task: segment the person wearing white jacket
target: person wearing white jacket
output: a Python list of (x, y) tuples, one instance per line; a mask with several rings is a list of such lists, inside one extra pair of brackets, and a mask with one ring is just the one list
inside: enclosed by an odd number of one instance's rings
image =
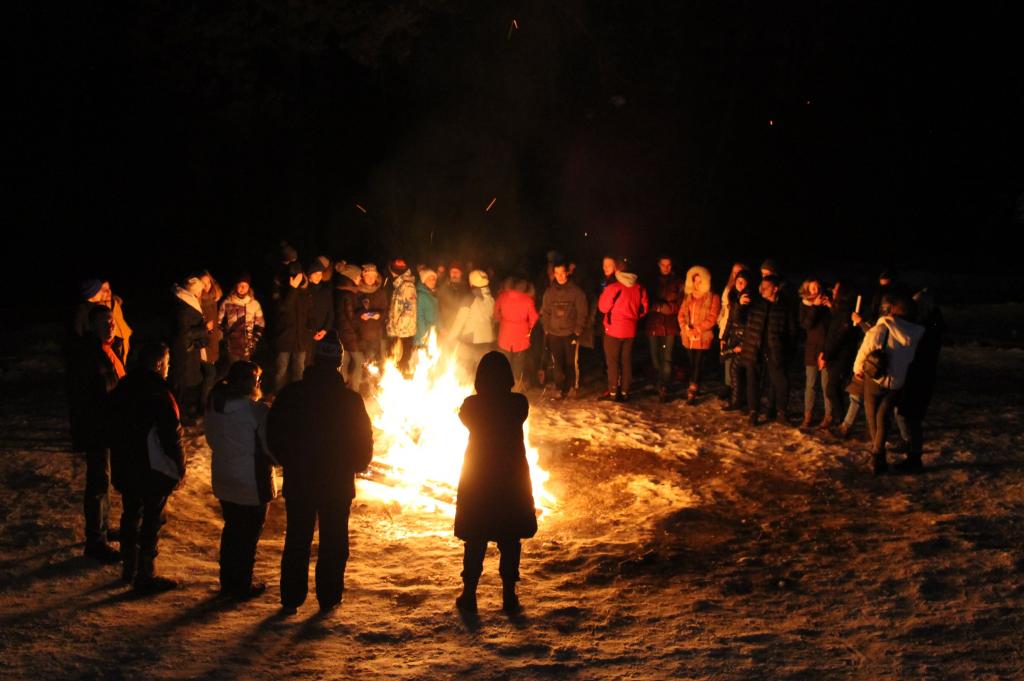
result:
[(269, 405), (259, 401), (261, 369), (250, 361), (237, 361), (230, 367), (227, 378), (216, 386), (210, 396), (205, 425), (206, 439), (212, 451), (212, 489), (221, 504), (224, 521), (220, 549), (220, 580), (222, 594), (238, 600), (246, 600), (264, 593), (266, 584), (252, 580), (256, 549), (266, 516), (268, 503), (274, 496), (271, 471), (273, 461), (266, 446), (265, 433)]
[[(924, 327), (906, 320), (911, 304), (906, 297), (898, 294), (886, 294), (882, 303), (882, 314), (874, 326), (868, 330), (857, 354), (854, 364), (854, 377), (864, 381), (864, 403), (869, 435), (872, 442), (873, 468), (875, 474), (880, 475), (888, 470), (885, 447), (888, 416), (904, 383), (919, 342), (925, 331)], [(865, 362), (872, 351), (882, 349), (887, 358), (884, 374), (870, 379), (864, 375)]]

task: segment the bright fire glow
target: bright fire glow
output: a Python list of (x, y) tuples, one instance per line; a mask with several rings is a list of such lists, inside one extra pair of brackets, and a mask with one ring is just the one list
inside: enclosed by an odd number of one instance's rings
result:
[[(473, 392), (471, 383), (460, 380), (454, 355), (439, 352), (435, 335), (431, 332), (428, 348), (418, 350), (413, 377), (405, 379), (393, 358), (385, 362), (374, 397), (368, 406), (375, 429), (374, 459), (369, 474), (357, 480), (359, 497), (398, 505), (401, 509), (454, 516), (456, 494), (463, 458), (468, 441), (468, 431), (459, 419), (458, 411), (465, 398)], [(555, 498), (543, 488), (550, 475), (539, 466), (539, 452), (529, 442), (529, 425), (527, 421), (524, 431), (535, 504), (541, 516), (554, 508)]]

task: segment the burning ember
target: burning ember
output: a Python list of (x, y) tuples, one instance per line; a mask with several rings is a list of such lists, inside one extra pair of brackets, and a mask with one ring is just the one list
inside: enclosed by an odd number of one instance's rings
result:
[[(401, 509), (454, 516), (457, 487), (469, 433), (458, 417), (458, 411), (465, 398), (473, 392), (472, 382), (461, 379), (454, 354), (443, 355), (438, 349), (435, 335), (431, 333), (428, 349), (419, 350), (412, 379), (405, 378), (393, 359), (388, 360), (379, 376), (373, 404), (368, 405), (375, 430), (374, 460), (368, 473), (357, 481), (359, 497), (398, 505)], [(529, 441), (529, 422), (524, 429), (535, 503), (541, 516), (554, 507), (555, 498), (543, 488), (550, 475), (539, 466), (539, 452)]]

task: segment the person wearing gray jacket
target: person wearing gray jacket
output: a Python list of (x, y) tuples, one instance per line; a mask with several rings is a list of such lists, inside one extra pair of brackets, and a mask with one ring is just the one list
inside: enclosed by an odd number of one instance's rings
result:
[(573, 391), (578, 390), (579, 384), (578, 360), (579, 354), (579, 339), (587, 322), (588, 307), (586, 297), (582, 289), (569, 279), (567, 267), (564, 263), (555, 263), (553, 269), (554, 280), (542, 295), (541, 320), (545, 335), (546, 345), (551, 353), (559, 399), (564, 399)]

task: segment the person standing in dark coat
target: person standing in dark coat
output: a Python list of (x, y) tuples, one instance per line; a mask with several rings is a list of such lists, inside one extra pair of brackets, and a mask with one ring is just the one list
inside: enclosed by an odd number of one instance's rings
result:
[(217, 367), (220, 357), (220, 345), (224, 334), (218, 322), (218, 315), (219, 302), (223, 296), (223, 292), (217, 281), (213, 278), (209, 271), (204, 271), (201, 277), (203, 284), (203, 289), (199, 298), (206, 327), (205, 358), (201, 365), (203, 380), (201, 396), (201, 407), (205, 408), (210, 392), (217, 381), (218, 373)]
[(306, 275), (298, 263), (292, 263), (288, 271), (287, 288), (283, 289), (277, 301), (274, 330), (274, 345), (276, 353), (274, 390), (279, 391), (289, 383), (300, 379), (306, 363), (306, 355), (311, 350), (313, 342), (313, 332), (310, 319), (311, 303)]
[(105, 428), (109, 394), (125, 375), (125, 369), (113, 348), (114, 328), (112, 311), (103, 305), (95, 305), (90, 309), (88, 318), (89, 330), (85, 336), (75, 342), (69, 353), (68, 378), (69, 416), (74, 451), (84, 451), (86, 460), (86, 478), (83, 507), (85, 520), (85, 555), (101, 562), (116, 563), (120, 554), (108, 544), (110, 469), (109, 442)]
[(314, 528), (319, 519), (320, 536), (316, 575), (316, 595), (322, 612), (330, 611), (342, 602), (344, 588), (344, 573), (349, 554), (348, 525), (351, 503), (355, 495), (354, 475), (366, 469), (372, 460), (373, 441), (371, 424), (361, 397), (346, 387), (338, 371), (343, 350), (336, 332), (330, 331), (316, 345), (313, 365), (308, 368), (300, 381), (289, 385), (278, 394), (268, 416), (267, 433), (270, 450), (284, 468), (284, 489), (287, 517), (286, 539), (282, 559), (280, 587), (283, 612), (294, 613), (307, 597), (310, 551)]
[(469, 286), (464, 277), (463, 265), (457, 261), (452, 261), (449, 265), (446, 276), (443, 281), (439, 284), (437, 292), (438, 306), (438, 332), (439, 338), (447, 338), (460, 308), (470, 303), (472, 296)]
[(671, 257), (663, 256), (658, 261), (659, 274), (650, 291), (651, 299), (651, 310), (647, 318), (646, 326), (652, 363), (655, 370), (658, 393), (660, 402), (667, 402), (673, 366), (672, 360), (673, 350), (680, 332), (677, 316), (685, 294), (685, 281), (673, 271), (673, 263)]
[(913, 320), (925, 329), (907, 373), (906, 381), (896, 408), (896, 420), (903, 438), (899, 449), (906, 449), (906, 459), (893, 467), (900, 473), (921, 473), (924, 469), (922, 460), (923, 446), (923, 424), (934, 390), (945, 322), (941, 311), (928, 288), (924, 288), (913, 295), (914, 312)]
[[(328, 331), (335, 328), (334, 286), (324, 279), (323, 263), (317, 257), (309, 266), (307, 270), (309, 283), (308, 288), (310, 300), (310, 313), (309, 326), (312, 332), (312, 343), (318, 342)], [(305, 366), (312, 365), (312, 354), (307, 351)]]
[(805, 374), (804, 417), (800, 427), (804, 429), (812, 427), (815, 398), (815, 385), (820, 380), (824, 404), (824, 417), (820, 426), (826, 429), (831, 422), (833, 406), (827, 390), (828, 380), (828, 369), (820, 365), (819, 359), (823, 352), (831, 314), (829, 306), (825, 302), (829, 296), (823, 292), (821, 282), (816, 279), (809, 279), (804, 282), (799, 292), (801, 303), (799, 309), (799, 322), (805, 333), (804, 365)]
[(388, 295), (376, 266), (370, 262), (362, 266), (362, 277), (358, 287), (355, 328), (366, 363), (377, 363), (379, 369), (387, 356), (385, 327), (388, 308)]
[(336, 272), (334, 302), (335, 306), (334, 323), (343, 348), (342, 374), (349, 388), (357, 392), (361, 390), (363, 366), (365, 358), (357, 331), (357, 308), (360, 304), (360, 295), (359, 286), (362, 276), (361, 267), (340, 262), (335, 265)]
[(464, 587), (455, 604), (463, 612), (476, 613), (476, 591), (488, 542), (495, 541), (500, 551), (499, 571), (503, 585), (503, 609), (510, 614), (518, 613), (521, 608), (516, 592), (521, 554), (521, 539), (533, 537), (538, 529), (528, 461), (526, 457), (523, 428), (530, 407), (524, 395), (512, 392), (514, 381), (510, 365), (504, 354), (492, 351), (483, 356), (477, 369), (475, 384), (476, 393), (465, 400), (460, 410), (460, 418), (469, 430), (469, 438), (458, 486), (454, 535), (465, 542), (462, 576)]
[(752, 290), (753, 275), (748, 270), (741, 270), (736, 273), (727, 295), (729, 302), (729, 314), (722, 333), (721, 348), (725, 364), (732, 367), (728, 374), (729, 380), (730, 400), (723, 410), (729, 411), (740, 410), (742, 414), (748, 412), (749, 406), (744, 407), (747, 403), (747, 381), (757, 379), (748, 375), (747, 367), (739, 360), (749, 313), (753, 301)]
[(181, 285), (174, 286), (175, 304), (175, 330), (170, 352), (170, 382), (178, 404), (182, 411), (182, 421), (189, 426), (201, 412), (201, 397), (203, 381), (202, 365), (206, 360), (207, 327), (200, 298), (204, 289), (200, 273), (185, 276)]
[(122, 579), (141, 593), (153, 593), (176, 588), (177, 581), (157, 575), (155, 561), (158, 554), (158, 531), (165, 522), (164, 511), (168, 497), (184, 481), (186, 470), (179, 408), (166, 381), (170, 356), (166, 345), (159, 343), (145, 346), (139, 353), (139, 366), (111, 392), (108, 428), (111, 438), (112, 483), (122, 495), (121, 545)]
[[(851, 377), (854, 358), (860, 342), (860, 334), (851, 317), (854, 310), (857, 296), (855, 291), (846, 280), (839, 280), (833, 286), (831, 296), (824, 299), (823, 304), (830, 308), (830, 316), (823, 347), (818, 359), (818, 365), (824, 373), (825, 391), (832, 406), (833, 415), (838, 418), (844, 413), (843, 404), (843, 395)], [(848, 411), (840, 426), (843, 435), (848, 431), (857, 415), (862, 396), (851, 396), (851, 402), (857, 402), (853, 405), (852, 416)], [(830, 424), (823, 421), (820, 427), (827, 430)]]
[(560, 399), (564, 399), (573, 391), (577, 391), (579, 384), (579, 353), (580, 339), (588, 322), (588, 304), (583, 290), (570, 279), (567, 265), (563, 262), (555, 262), (553, 268), (553, 280), (543, 294), (540, 315), (545, 335), (545, 343), (551, 355), (553, 368)]
[(789, 386), (786, 371), (790, 353), (796, 337), (797, 324), (789, 304), (780, 297), (780, 279), (774, 274), (763, 277), (760, 287), (761, 299), (751, 304), (740, 355), (746, 376), (748, 403), (751, 424), (756, 426), (760, 409), (760, 384), (758, 379), (763, 371), (767, 372), (771, 387), (767, 415), (768, 420), (784, 422), (788, 400)]

